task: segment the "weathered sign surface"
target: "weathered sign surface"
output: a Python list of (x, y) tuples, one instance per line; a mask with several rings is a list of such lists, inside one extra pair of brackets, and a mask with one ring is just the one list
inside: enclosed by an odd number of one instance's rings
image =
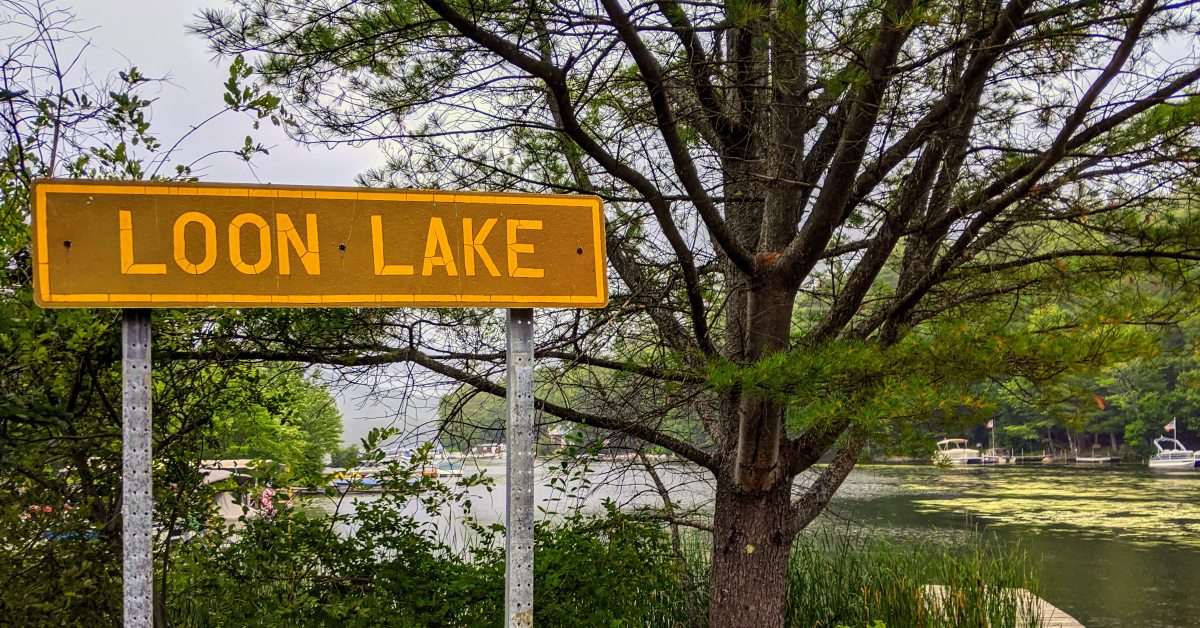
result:
[(43, 307), (441, 307), (596, 308), (607, 304), (603, 213), (599, 198), (585, 196), (502, 194), (345, 188), (48, 180), (34, 184), (35, 299)]

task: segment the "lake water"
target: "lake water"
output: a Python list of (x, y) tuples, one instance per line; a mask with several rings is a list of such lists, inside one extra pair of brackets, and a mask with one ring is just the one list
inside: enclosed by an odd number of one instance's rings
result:
[(1018, 543), (1043, 561), (1043, 596), (1091, 628), (1182, 628), (1200, 626), (1196, 602), (1200, 589), (1200, 472), (1160, 473), (1138, 466), (1084, 467), (1036, 465), (941, 470), (922, 466), (865, 466), (855, 471), (830, 512), (882, 530), (934, 536), (954, 531), (978, 529), (995, 534), (1001, 541)]
[[(1003, 543), (1016, 543), (1042, 562), (1044, 597), (1091, 628), (1183, 628), (1200, 626), (1200, 615), (1194, 609), (1200, 590), (1200, 472), (1160, 473), (1135, 465), (1088, 467), (1030, 465), (943, 469), (914, 465), (862, 465), (850, 475), (823, 518), (828, 522), (861, 527), (882, 535), (945, 542), (974, 541), (979, 530)], [(560, 512), (570, 507), (596, 508), (607, 498), (626, 508), (661, 504), (644, 473), (601, 464), (563, 483), (550, 465), (539, 464), (537, 498), (543, 509)], [(484, 523), (504, 520), (503, 463), (487, 462), (483, 467), (497, 481), (494, 492), (472, 489), (473, 516)], [(662, 476), (680, 502), (703, 508), (713, 494), (704, 481), (678, 467), (663, 467)], [(451, 521), (461, 513), (450, 512), (441, 526), (447, 541), (457, 547), (469, 541)], [(551, 486), (570, 486), (566, 493)]]

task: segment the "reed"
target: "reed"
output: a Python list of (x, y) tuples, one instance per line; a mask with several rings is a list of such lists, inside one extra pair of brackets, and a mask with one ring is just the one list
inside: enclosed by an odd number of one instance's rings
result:
[[(824, 528), (803, 533), (796, 541), (788, 566), (787, 626), (808, 628), (867, 627), (881, 624), (893, 627), (933, 628), (954, 627), (1023, 628), (1040, 626), (1033, 595), (1039, 591), (1039, 574), (1028, 552), (1018, 547), (1009, 547), (980, 534), (953, 546), (938, 542), (897, 541), (855, 531)], [(688, 578), (695, 583), (708, 582), (708, 555), (707, 540), (694, 537), (687, 548)], [(692, 605), (707, 607), (706, 586), (691, 587)]]

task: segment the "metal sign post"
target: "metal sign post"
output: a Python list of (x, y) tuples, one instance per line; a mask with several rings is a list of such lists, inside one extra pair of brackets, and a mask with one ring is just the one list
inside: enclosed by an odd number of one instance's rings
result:
[(508, 309), (507, 336), (507, 431), (506, 535), (505, 624), (508, 628), (529, 627), (533, 626), (533, 575), (534, 452), (535, 442), (533, 388), (534, 353), (533, 346), (533, 309)]
[(152, 513), (153, 505), (151, 463), (152, 456), (151, 427), (152, 382), (151, 377), (151, 314), (149, 309), (124, 309), (123, 314), (123, 358), (122, 455), (122, 504), (124, 619), (124, 627), (149, 628), (152, 624)]

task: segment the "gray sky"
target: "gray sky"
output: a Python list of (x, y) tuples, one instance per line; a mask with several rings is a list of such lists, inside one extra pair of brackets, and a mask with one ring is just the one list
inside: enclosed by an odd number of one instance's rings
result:
[(395, 427), (400, 430), (399, 441), (407, 445), (424, 442), (436, 434), (436, 418), (442, 389), (413, 389), (405, 385), (408, 376), (397, 369), (375, 368), (370, 377), (364, 378), (359, 374), (350, 375), (356, 383), (347, 383), (335, 373), (328, 373), (327, 380), (333, 382), (329, 387), (333, 393), (344, 418), (343, 443), (356, 445), (373, 428)]
[[(83, 60), (90, 73), (101, 77), (134, 64), (145, 76), (169, 78), (171, 84), (161, 86), (153, 110), (152, 126), (165, 146), (169, 146), (188, 129), (223, 108), (222, 85), (228, 75), (229, 60), (215, 59), (203, 40), (185, 31), (202, 6), (221, 6), (220, 1), (190, 2), (179, 0), (78, 0), (61, 6), (72, 6), (92, 45)], [(227, 156), (209, 160), (199, 174), (206, 181), (316, 185), (354, 185), (354, 175), (382, 161), (379, 152), (372, 148), (339, 147), (333, 150), (322, 147), (303, 148), (288, 139), (281, 131), (267, 124), (254, 134), (256, 140), (271, 148), (270, 156), (261, 156), (249, 166)], [(220, 148), (239, 147), (250, 128), (247, 119), (230, 113), (191, 137), (180, 149), (175, 162), (185, 162)]]

